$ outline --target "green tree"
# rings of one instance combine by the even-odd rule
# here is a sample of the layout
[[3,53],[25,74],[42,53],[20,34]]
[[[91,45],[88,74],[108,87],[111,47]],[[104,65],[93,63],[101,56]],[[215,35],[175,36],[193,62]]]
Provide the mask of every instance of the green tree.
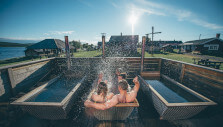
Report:
[[71,43],[75,48],[76,49],[82,48],[81,47],[81,45],[80,41],[74,41],[74,39]]

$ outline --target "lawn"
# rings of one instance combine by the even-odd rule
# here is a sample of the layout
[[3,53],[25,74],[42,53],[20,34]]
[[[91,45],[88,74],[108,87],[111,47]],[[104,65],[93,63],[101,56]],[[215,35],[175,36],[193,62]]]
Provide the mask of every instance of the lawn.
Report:
[[[189,55],[183,54],[172,53],[168,53],[162,54],[163,53],[157,54],[153,54],[153,56],[147,52],[145,52],[145,57],[160,57],[170,59],[184,62],[191,63],[193,64],[194,62],[193,58],[198,59],[200,59],[200,57],[197,57]],[[138,48],[137,50],[141,55],[141,49]],[[223,64],[221,64],[220,69],[223,70]],[[215,61],[211,59],[210,59],[210,61]],[[197,63],[197,60],[196,61]]]
[[[153,56],[147,52],[145,52],[145,57],[159,57],[181,61],[189,63],[194,63],[194,62],[193,58],[200,58],[198,57],[197,57],[189,55],[184,54],[170,53],[160,54],[162,53],[158,54],[154,54]],[[96,50],[92,51],[80,51],[73,53],[73,57],[98,57],[102,56],[102,51],[100,50]],[[1,60],[0,63],[0,67],[2,66],[11,65],[19,63],[32,61],[32,59],[24,57],[20,57],[22,58],[15,58],[7,60]],[[141,50],[139,47],[137,50],[139,54],[140,56],[141,54]],[[222,63],[220,69],[223,70],[223,65]],[[37,60],[41,60],[38,58],[34,59],[33,60],[33,61]]]
[[80,51],[73,53],[73,57],[98,57],[102,55],[102,51],[100,50],[96,50],[92,51]]

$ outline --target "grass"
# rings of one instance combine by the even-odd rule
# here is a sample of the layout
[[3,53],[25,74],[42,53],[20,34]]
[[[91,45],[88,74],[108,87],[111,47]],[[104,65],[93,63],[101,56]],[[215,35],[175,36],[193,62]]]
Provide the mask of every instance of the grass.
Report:
[[102,55],[102,51],[100,50],[96,50],[92,51],[80,51],[73,53],[73,57],[98,57]]
[[[194,62],[193,58],[198,59],[200,58],[198,57],[197,57],[189,55],[183,54],[171,53],[167,53],[161,54],[163,53],[158,54],[154,54],[153,56],[147,52],[145,52],[145,57],[159,57],[175,60],[184,62],[191,63],[193,64]],[[23,57],[19,57],[21,58],[14,58],[6,60],[4,60],[0,61],[0,67],[2,66],[11,65],[19,63],[32,61],[39,60],[41,60],[38,58],[32,60],[31,58]],[[98,57],[102,56],[102,51],[100,50],[88,51],[84,51],[83,50],[73,53],[73,57]],[[139,54],[140,57],[141,55],[141,50],[139,47],[137,50]],[[223,70],[223,64],[221,64],[220,69]],[[43,59],[47,57],[45,57],[41,59]],[[212,61],[211,58],[210,60]],[[196,61],[197,63],[197,60]]]
[[[157,54],[153,54],[153,56],[147,52],[145,52],[145,57],[160,57],[170,59],[184,62],[188,63],[192,63],[193,65],[194,61],[193,58],[198,59],[200,59],[200,57],[197,57],[185,54],[170,53],[163,53]],[[221,70],[223,70],[223,64],[221,64],[220,69]],[[141,55],[141,49],[137,49],[137,50]],[[210,59],[210,61],[215,61],[211,59]],[[197,63],[197,60],[196,61]]]

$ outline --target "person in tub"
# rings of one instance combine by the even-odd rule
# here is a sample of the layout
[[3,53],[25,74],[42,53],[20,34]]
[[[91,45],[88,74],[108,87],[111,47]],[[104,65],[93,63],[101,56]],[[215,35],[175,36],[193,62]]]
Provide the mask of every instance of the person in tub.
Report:
[[107,83],[106,83],[102,81],[98,84],[97,92],[96,90],[96,92],[92,94],[91,99],[91,100],[95,102],[102,103],[106,102],[106,101],[111,99],[114,95],[113,93],[108,93],[108,90]]
[[133,89],[129,92],[127,92],[128,86],[128,84],[126,80],[121,80],[118,84],[118,89],[120,93],[116,95],[115,95],[109,100],[108,100],[104,103],[95,103],[89,100],[86,100],[84,104],[86,107],[90,107],[101,110],[105,110],[110,108],[114,106],[119,103],[126,103],[133,102],[136,98],[138,90],[139,90],[140,84],[138,80],[138,79],[137,75],[133,80],[133,81],[135,85]]

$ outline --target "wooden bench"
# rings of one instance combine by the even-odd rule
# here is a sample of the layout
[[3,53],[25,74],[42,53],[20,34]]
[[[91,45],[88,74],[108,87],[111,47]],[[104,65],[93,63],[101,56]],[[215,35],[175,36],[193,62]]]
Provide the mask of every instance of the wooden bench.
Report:
[[209,61],[208,59],[206,60],[200,59],[202,60],[198,61],[198,65],[200,65],[214,68],[216,69],[220,69],[221,63],[223,63],[223,62],[221,62]]

